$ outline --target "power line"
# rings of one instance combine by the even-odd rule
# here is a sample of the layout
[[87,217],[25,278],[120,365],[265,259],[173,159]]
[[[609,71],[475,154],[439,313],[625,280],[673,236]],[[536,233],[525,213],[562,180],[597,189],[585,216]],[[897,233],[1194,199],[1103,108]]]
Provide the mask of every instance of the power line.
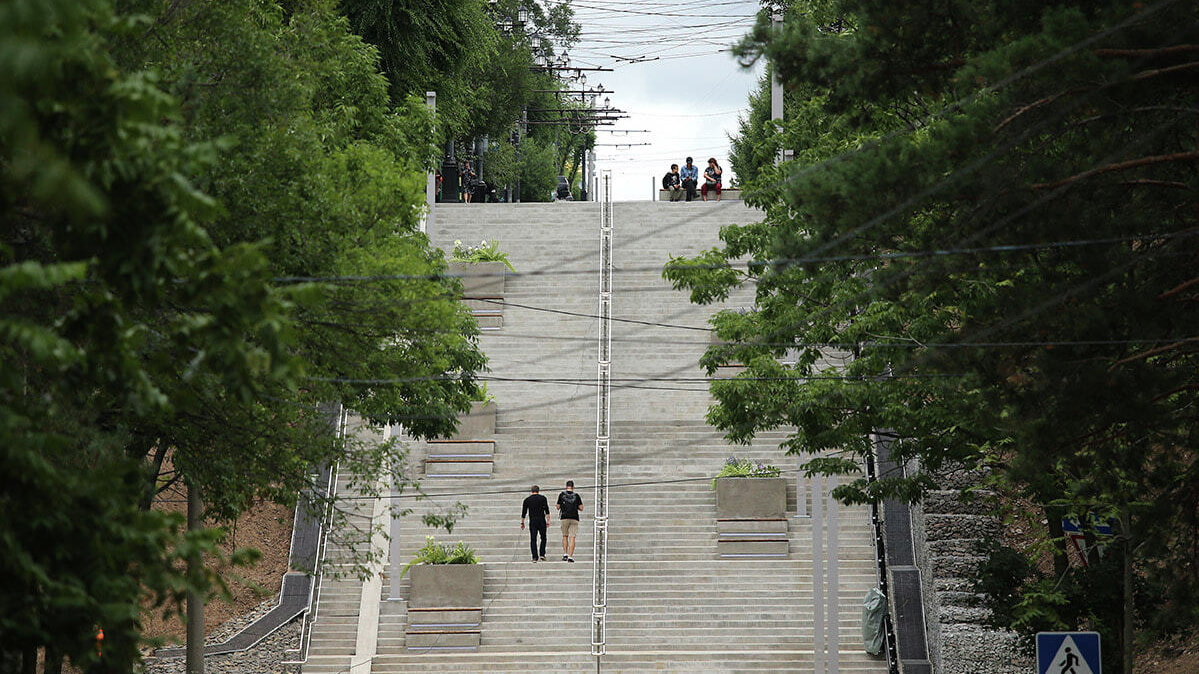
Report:
[[[854,255],[814,256],[752,260],[738,264],[735,269],[755,267],[781,267],[839,262],[884,261],[911,258],[926,258],[965,255],[1073,248],[1151,240],[1164,240],[1199,236],[1199,228],[1181,231],[1074,240],[935,249]],[[545,268],[528,272],[498,271],[500,272],[409,274],[354,276],[304,276],[276,277],[273,281],[277,283],[350,283],[413,280],[438,280],[455,278],[516,277],[591,275],[598,273],[595,269],[577,269],[573,270]],[[614,269],[618,273],[665,271],[672,269],[707,270],[735,268],[724,264],[665,264],[659,266],[625,267]],[[1006,224],[1012,218],[1005,218],[996,224]],[[1033,204],[1039,206],[1043,199]]]
[[[768,377],[754,376],[712,377],[677,377],[657,376],[612,378],[611,381],[630,384],[667,383],[704,383],[728,381],[781,382],[836,381],[887,381],[897,379],[936,379],[968,376],[968,373],[941,373],[913,374],[899,376],[889,376],[885,379],[879,379],[880,375],[813,375]],[[360,385],[394,385],[438,381],[461,381],[460,377],[449,375],[399,378],[349,378],[327,377],[305,377],[304,380],[328,383],[342,383]],[[509,377],[483,375],[474,377],[474,381],[585,385],[596,385],[595,377]],[[687,367],[698,367],[698,362]]]
[[[660,232],[664,231],[675,226],[681,226],[686,223],[681,220],[680,222],[674,225],[665,226],[658,229],[652,232],[648,232],[638,237],[633,237],[635,238],[627,243],[629,243],[654,234]],[[833,159],[823,161],[816,165],[809,167],[809,170],[814,170],[828,164],[831,161],[838,158],[831,158]],[[797,179],[799,175],[794,175],[790,177],[784,182],[788,182],[791,180]],[[887,136],[881,139],[879,139],[874,143],[881,142],[887,140]],[[863,148],[859,148],[852,152],[858,152],[862,151],[866,148],[864,146]],[[1006,81],[1014,81],[1016,76],[1011,77]],[[893,137],[899,134],[889,134],[890,137]],[[1053,59],[1046,59],[1045,63],[1049,62]],[[937,114],[944,114],[944,109]],[[1031,70],[1027,69],[1024,73],[1031,72]],[[1059,53],[1058,58],[1062,55]],[[841,156],[849,156],[847,154]],[[588,258],[591,254],[587,254]],[[575,258],[576,260],[581,258]],[[692,365],[687,367],[693,367]]]

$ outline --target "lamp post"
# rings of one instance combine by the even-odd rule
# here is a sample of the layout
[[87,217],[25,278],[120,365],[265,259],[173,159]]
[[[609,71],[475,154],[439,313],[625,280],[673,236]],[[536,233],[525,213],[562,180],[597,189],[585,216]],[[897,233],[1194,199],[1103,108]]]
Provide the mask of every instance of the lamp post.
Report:
[[442,196],[441,201],[445,203],[458,203],[459,174],[457,164],[454,155],[454,142],[452,138],[446,141],[446,148],[441,167],[441,171],[443,179]]
[[515,156],[516,172],[513,200],[514,203],[520,203],[521,197],[521,186],[520,177],[521,173],[520,152],[522,137],[526,128],[527,122],[527,107],[522,110],[520,123],[516,132]]

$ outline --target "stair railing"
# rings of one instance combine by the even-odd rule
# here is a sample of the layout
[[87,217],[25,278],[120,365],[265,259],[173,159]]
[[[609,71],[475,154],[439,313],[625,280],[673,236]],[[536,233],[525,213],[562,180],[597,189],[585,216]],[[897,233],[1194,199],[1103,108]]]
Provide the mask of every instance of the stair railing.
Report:
[[[322,571],[326,554],[333,513],[333,504],[340,465],[336,461],[330,469],[328,479],[322,490],[326,502],[319,524],[320,530],[315,558],[312,569],[308,570],[313,575],[313,582],[309,585],[308,607],[302,620],[300,643],[295,657],[289,657],[284,664],[302,664],[307,662],[313,627],[318,619],[319,602],[324,575]],[[335,433],[338,443],[345,440],[348,412],[344,405],[338,404],[338,412]]]
[[603,187],[600,204],[600,301],[597,370],[597,421],[595,467],[595,510],[594,519],[592,654],[597,657],[604,655],[606,642],[606,590],[608,515],[608,495],[611,371],[612,276],[613,226],[612,207],[611,170],[604,170],[602,179]]

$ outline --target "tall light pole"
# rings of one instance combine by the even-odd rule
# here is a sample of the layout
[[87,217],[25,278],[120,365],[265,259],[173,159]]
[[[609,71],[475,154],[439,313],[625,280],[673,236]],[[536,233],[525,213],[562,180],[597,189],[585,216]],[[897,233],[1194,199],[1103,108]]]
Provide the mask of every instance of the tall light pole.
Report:
[[[784,115],[783,94],[782,84],[778,76],[777,64],[770,64],[771,72],[771,118],[778,131],[782,132],[782,124]],[[772,16],[772,28],[776,34],[781,31],[783,20],[783,15],[775,12]],[[775,163],[782,163],[785,159],[784,149],[780,146],[779,152]]]
[[443,179],[442,198],[442,202],[449,203],[458,203],[458,197],[459,178],[458,169],[454,153],[454,139],[449,137],[446,141],[446,146],[441,168]]

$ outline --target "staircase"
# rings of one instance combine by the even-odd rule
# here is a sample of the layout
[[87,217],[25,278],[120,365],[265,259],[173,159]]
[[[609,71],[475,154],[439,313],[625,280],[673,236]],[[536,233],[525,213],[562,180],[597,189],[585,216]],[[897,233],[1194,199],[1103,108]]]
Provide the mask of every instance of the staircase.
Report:
[[[715,308],[693,306],[660,277],[669,255],[691,255],[717,244],[720,226],[755,221],[760,215],[740,202],[615,203],[610,491],[606,652],[598,664],[591,654],[592,534],[595,428],[599,205],[593,203],[437,205],[433,242],[448,251],[455,241],[498,240],[521,275],[507,278],[501,329],[484,332],[479,341],[492,362],[488,387],[498,403],[491,477],[425,477],[423,500],[400,499],[414,514],[399,520],[394,558],[380,578],[378,617],[362,619],[362,582],[331,582],[322,591],[306,672],[349,672],[363,625],[377,621],[374,657],[354,672],[537,671],[811,671],[814,656],[811,520],[796,517],[795,460],[776,447],[783,433],[762,436],[750,447],[732,447],[703,420],[711,399],[697,362],[710,340],[706,319]],[[429,534],[446,543],[462,540],[474,547],[484,563],[482,630],[477,652],[410,652],[405,643],[407,580],[396,575]],[[782,559],[720,559],[717,550],[715,495],[708,483],[728,455],[770,462],[789,472],[789,555]],[[861,598],[876,583],[867,509],[839,509],[840,672],[887,672],[884,660],[863,654],[859,626]],[[574,565],[562,561],[557,515],[551,512],[547,563],[530,563],[527,534],[519,528],[520,504],[534,482],[553,504],[566,479],[574,479],[585,503]],[[470,513],[449,534],[424,528],[418,515],[458,503],[467,504]],[[414,441],[410,464],[420,467],[431,446]],[[731,298],[725,307],[749,306],[753,299],[749,289]]]

